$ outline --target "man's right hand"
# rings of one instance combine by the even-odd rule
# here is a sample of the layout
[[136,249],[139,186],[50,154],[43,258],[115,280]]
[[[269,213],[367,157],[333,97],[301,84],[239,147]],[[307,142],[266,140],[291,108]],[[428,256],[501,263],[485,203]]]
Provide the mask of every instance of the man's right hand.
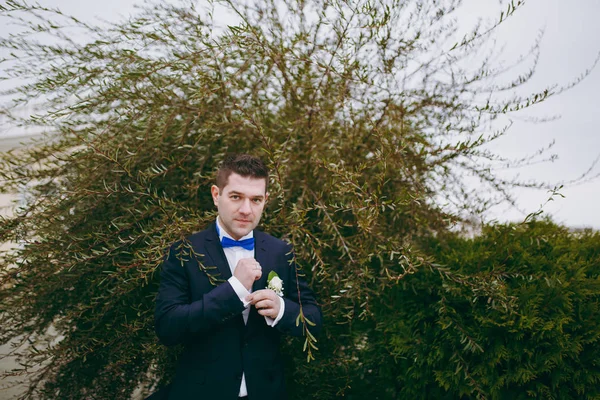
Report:
[[239,260],[233,274],[242,284],[246,289],[250,291],[254,282],[262,277],[262,269],[259,263],[253,258],[244,258]]

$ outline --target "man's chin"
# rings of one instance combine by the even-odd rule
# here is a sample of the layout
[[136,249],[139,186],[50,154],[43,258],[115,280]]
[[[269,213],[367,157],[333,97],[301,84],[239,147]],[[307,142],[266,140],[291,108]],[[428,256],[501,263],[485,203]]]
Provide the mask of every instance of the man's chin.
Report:
[[253,229],[254,228],[245,227],[244,228],[236,229],[234,233],[239,238],[241,238],[249,234]]

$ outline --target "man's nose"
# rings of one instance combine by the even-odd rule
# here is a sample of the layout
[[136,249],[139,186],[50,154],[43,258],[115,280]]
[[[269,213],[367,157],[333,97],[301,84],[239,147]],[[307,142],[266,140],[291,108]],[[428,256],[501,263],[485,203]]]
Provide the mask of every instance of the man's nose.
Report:
[[243,200],[243,201],[239,210],[240,213],[245,214],[250,214],[251,212],[250,200],[248,199]]

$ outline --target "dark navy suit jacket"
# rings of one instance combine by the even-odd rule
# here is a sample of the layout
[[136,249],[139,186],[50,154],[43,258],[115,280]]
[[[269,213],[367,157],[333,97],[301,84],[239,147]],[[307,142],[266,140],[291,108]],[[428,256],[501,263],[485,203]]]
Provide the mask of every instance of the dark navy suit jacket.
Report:
[[[274,269],[284,283],[285,312],[276,327],[269,327],[255,307],[251,306],[247,324],[243,322],[242,312],[244,308],[236,293],[226,280],[232,276],[213,222],[209,228],[173,245],[167,254],[161,270],[159,291],[156,299],[155,326],[158,338],[166,345],[184,344],[184,350],[179,360],[175,376],[169,391],[169,399],[178,400],[237,400],[243,371],[245,376],[248,395],[251,400],[281,400],[286,398],[282,359],[279,348],[281,334],[303,336],[303,325],[295,326],[301,303],[304,315],[317,325],[309,328],[314,335],[320,330],[322,318],[321,312],[313,294],[304,279],[300,277],[297,284],[297,273],[290,245],[265,233],[255,230],[255,257],[263,268],[262,278],[254,283],[253,291],[266,288],[268,273]],[[220,282],[212,283],[208,275],[218,278]]]

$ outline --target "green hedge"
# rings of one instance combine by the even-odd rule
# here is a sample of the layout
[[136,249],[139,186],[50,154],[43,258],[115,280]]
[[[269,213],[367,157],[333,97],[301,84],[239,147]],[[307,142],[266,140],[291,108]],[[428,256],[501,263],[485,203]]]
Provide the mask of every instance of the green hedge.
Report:
[[[600,336],[600,233],[591,231],[575,232],[546,221],[526,224],[486,227],[480,236],[469,240],[453,233],[423,242],[422,246],[443,268],[424,268],[379,296],[374,324],[363,344],[354,349],[356,369],[352,387],[346,392],[347,398],[360,399],[460,399],[482,398],[495,399],[600,399],[600,352],[597,342]],[[490,284],[487,290],[469,283],[482,278]]]

